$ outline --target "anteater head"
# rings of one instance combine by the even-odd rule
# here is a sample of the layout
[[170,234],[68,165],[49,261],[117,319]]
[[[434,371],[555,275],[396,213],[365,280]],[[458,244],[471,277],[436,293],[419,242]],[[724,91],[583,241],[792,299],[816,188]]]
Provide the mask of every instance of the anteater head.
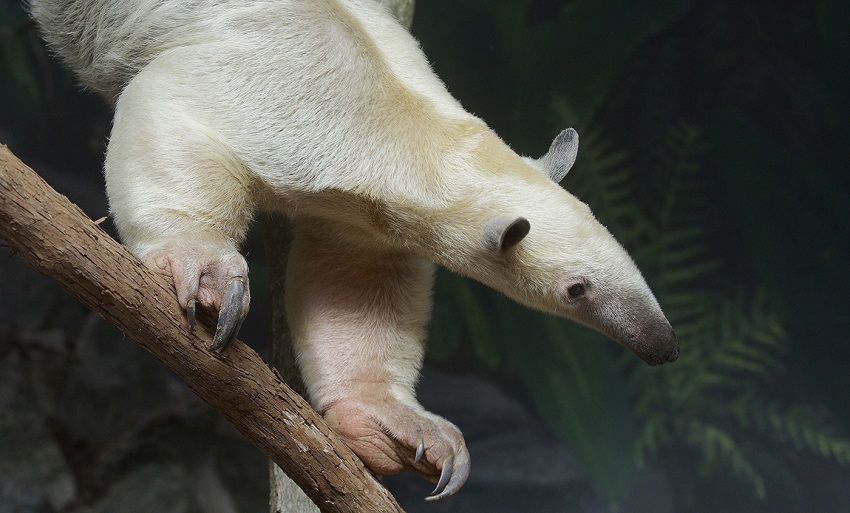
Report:
[[679,353],[677,337],[641,273],[625,250],[593,215],[586,205],[557,185],[575,162],[578,146],[578,134],[569,128],[556,138],[547,154],[538,160],[524,159],[521,164],[550,179],[546,180],[527,180],[527,171],[515,171],[523,177],[494,209],[503,211],[483,221],[480,231],[482,262],[481,270],[470,274],[523,304],[567,318],[596,329],[632,351],[649,364],[654,365],[676,360]]

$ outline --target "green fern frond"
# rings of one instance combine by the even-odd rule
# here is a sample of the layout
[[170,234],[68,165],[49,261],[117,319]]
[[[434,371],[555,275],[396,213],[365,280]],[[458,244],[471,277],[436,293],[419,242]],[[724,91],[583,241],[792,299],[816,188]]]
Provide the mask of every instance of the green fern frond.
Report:
[[722,467],[729,470],[739,480],[752,486],[755,496],[760,499],[766,498],[767,494],[764,478],[757,470],[744,451],[736,441],[734,436],[729,432],[713,424],[702,422],[696,419],[691,419],[682,427],[685,443],[701,451],[703,456],[703,467],[708,475],[716,467],[715,463],[722,463]]
[[758,293],[750,300],[739,293],[736,297],[727,300],[720,304],[717,329],[713,335],[716,341],[714,351],[708,357],[707,365],[712,368],[723,370],[730,374],[742,371],[764,377],[770,371],[776,371],[783,367],[780,357],[787,350],[784,334],[778,327],[774,315],[768,312],[763,293]]
[[798,450],[804,450],[843,465],[850,465],[850,440],[840,435],[830,423],[821,409],[807,404],[798,404],[786,407],[776,401],[770,402],[738,399],[729,409],[742,425],[749,427],[781,443],[788,443]]
[[654,458],[664,446],[682,443],[698,451],[706,475],[724,469],[752,488],[756,497],[763,498],[767,495],[765,478],[759,473],[749,455],[753,435],[759,433],[777,441],[841,462],[850,460],[850,442],[834,435],[810,411],[769,409],[759,390],[767,388],[776,377],[784,372],[784,359],[787,349],[784,333],[763,292],[745,294],[740,292],[728,299],[706,289],[705,284],[721,265],[718,260],[707,256],[705,212],[699,211],[707,185],[700,175],[699,161],[706,148],[700,130],[683,124],[671,130],[658,156],[658,162],[666,171],[662,185],[658,189],[658,216],[652,223],[647,272],[659,299],[682,341],[682,353],[676,364],[656,370],[634,365],[629,377],[635,391],[634,410],[640,425],[636,453],[639,462]]
[[639,465],[644,465],[647,461],[656,457],[662,448],[670,445],[674,442],[672,432],[670,428],[668,416],[660,413],[655,413],[644,420],[640,430],[639,436],[636,446],[636,460]]

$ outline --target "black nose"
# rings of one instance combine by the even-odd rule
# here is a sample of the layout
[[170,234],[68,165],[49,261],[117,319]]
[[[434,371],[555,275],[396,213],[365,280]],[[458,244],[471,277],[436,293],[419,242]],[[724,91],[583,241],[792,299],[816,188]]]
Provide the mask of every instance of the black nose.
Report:
[[666,356],[666,361],[668,362],[672,362],[678,359],[679,355],[679,347],[675,347],[669,351]]

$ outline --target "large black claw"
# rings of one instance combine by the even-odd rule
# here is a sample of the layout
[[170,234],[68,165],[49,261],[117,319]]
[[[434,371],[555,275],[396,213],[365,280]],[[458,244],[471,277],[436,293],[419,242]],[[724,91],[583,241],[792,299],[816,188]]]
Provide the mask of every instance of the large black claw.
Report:
[[468,459],[458,464],[455,469],[454,461],[454,457],[450,456],[443,463],[440,477],[437,486],[430,496],[425,498],[426,501],[436,501],[451,496],[460,490],[465,483],[469,475],[470,466]]
[[243,278],[233,278],[228,283],[222,298],[222,304],[219,312],[219,316],[216,330],[212,344],[209,346],[209,350],[219,352],[224,351],[235,338],[240,328],[246,312],[243,313],[243,301],[245,293],[245,284]]

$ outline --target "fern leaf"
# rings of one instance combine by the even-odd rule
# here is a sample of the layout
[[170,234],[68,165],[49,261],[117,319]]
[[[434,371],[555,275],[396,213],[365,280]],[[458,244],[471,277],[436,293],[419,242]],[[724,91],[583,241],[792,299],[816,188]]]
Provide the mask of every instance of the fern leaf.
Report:
[[756,497],[763,500],[766,496],[766,486],[763,478],[750,461],[731,435],[726,431],[715,425],[708,424],[693,419],[688,423],[685,437],[689,445],[702,451],[705,462],[722,461],[728,469],[739,479],[750,484],[753,488]]

